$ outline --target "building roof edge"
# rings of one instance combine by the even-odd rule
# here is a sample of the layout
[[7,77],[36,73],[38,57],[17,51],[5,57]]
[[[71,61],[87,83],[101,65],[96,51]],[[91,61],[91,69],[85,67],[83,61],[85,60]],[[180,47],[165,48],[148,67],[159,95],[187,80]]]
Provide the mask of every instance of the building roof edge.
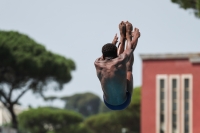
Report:
[[172,54],[174,53],[169,53],[167,54],[140,54],[140,58],[143,60],[155,60],[170,59],[188,59],[192,62],[200,62],[200,53],[180,53]]
[[152,60],[152,59],[154,60],[159,59],[157,60],[162,59],[185,59],[196,58],[194,59],[200,58],[200,53],[174,53],[176,54],[170,53],[166,53],[168,54],[140,54],[140,58],[143,60]]

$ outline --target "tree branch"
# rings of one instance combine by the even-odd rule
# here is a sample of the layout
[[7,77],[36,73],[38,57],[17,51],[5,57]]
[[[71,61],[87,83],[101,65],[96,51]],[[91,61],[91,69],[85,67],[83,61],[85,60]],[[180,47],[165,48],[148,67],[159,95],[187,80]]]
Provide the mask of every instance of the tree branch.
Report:
[[[26,89],[22,91],[20,95],[19,94],[17,98],[15,99],[17,100],[13,100],[15,101],[11,103],[16,104],[21,97],[30,89],[33,82],[33,80],[29,80],[30,82],[26,82],[27,84]],[[27,80],[27,81],[28,81],[28,80]]]
[[8,98],[11,102],[12,91],[14,90],[14,87],[12,86],[9,93]]
[[1,88],[0,91],[0,95],[4,97],[3,98],[7,101],[9,101],[5,94],[2,90]]
[[16,104],[21,97],[30,89],[29,86],[23,91],[22,92],[16,99],[13,103]]
[[2,102],[5,107],[7,107],[6,104],[7,103],[3,101],[1,97],[0,98],[1,103]]

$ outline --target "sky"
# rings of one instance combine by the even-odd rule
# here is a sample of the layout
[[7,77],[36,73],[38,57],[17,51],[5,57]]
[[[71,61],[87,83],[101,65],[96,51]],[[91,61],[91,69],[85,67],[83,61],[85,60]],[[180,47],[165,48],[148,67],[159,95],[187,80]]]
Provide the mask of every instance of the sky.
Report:
[[[112,42],[113,38],[116,33],[119,35],[118,24],[122,21],[128,21],[132,23],[134,28],[135,27],[139,28],[141,35],[139,39],[137,47],[134,53],[135,59],[133,69],[134,86],[142,86],[142,63],[139,54],[149,54],[184,53],[200,53],[200,19],[195,18],[191,10],[182,10],[178,5],[174,4],[169,0],[154,0],[150,1],[146,0],[142,0],[138,1],[134,0],[98,0],[86,0],[82,1],[74,0],[61,0],[57,1],[53,0],[36,0],[32,1],[22,0],[0,0],[0,30],[4,30],[9,31],[13,30],[25,34],[46,47],[46,49],[71,59],[76,63],[77,69],[71,73],[73,77],[69,83],[65,84],[62,91],[56,92],[51,90],[47,91],[45,95],[48,96],[55,95],[59,97],[72,95],[76,93],[92,92],[102,98],[103,95],[99,81],[97,78],[94,63],[95,59],[101,56],[101,49],[104,44]],[[44,102],[43,99],[35,95],[30,90],[20,99],[20,103],[25,107],[30,105],[33,107],[52,105],[58,107],[63,107],[65,103],[60,100],[56,100],[52,103]]]

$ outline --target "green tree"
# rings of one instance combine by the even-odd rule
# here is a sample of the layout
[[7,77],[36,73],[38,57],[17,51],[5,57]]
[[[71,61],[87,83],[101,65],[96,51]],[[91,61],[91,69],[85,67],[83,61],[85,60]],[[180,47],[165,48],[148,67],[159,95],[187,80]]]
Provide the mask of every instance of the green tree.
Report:
[[[53,96],[46,96],[48,97],[44,97],[45,102],[46,101],[50,101],[50,105],[51,104],[53,104],[51,103],[59,97]],[[53,105],[51,105],[51,106],[52,106]]]
[[68,109],[76,111],[80,113],[85,116],[93,115],[98,113],[99,112],[99,108],[101,101],[101,100],[97,95],[90,93],[85,93],[81,94],[76,94],[68,97],[68,96],[60,98],[65,101],[66,101],[66,103],[65,108]]
[[179,4],[180,7],[184,9],[193,9],[194,11],[195,16],[199,18],[200,18],[200,0],[170,0],[174,3]]
[[104,102],[101,102],[99,109],[99,113],[104,113],[112,111],[112,110],[107,107]]
[[35,93],[39,94],[43,96],[45,91],[48,90],[47,85],[52,82],[55,82],[54,89],[57,90],[61,90],[63,87],[63,85],[71,80],[71,70],[75,70],[75,66],[74,62],[70,59],[66,59],[66,58],[46,50],[45,47],[37,43],[26,35],[17,32],[11,31],[0,31],[0,100],[9,111],[12,117],[12,126],[17,129],[18,125],[15,113],[14,112],[14,105],[18,103],[19,99],[28,91],[31,90]]
[[140,88],[135,88],[134,91],[132,98],[132,101],[128,108],[125,109],[121,111],[114,111],[106,113],[104,113],[92,116],[85,120],[85,124],[95,133],[109,133],[107,132],[121,133],[122,128],[126,128],[127,129],[129,133],[139,133],[140,131]]
[[89,133],[89,131],[81,122],[83,121],[83,117],[78,113],[61,109],[49,108],[40,108],[36,109],[31,109],[27,111],[25,111],[18,116],[19,122],[19,129],[25,132],[36,133],[81,133],[86,132],[84,133]]

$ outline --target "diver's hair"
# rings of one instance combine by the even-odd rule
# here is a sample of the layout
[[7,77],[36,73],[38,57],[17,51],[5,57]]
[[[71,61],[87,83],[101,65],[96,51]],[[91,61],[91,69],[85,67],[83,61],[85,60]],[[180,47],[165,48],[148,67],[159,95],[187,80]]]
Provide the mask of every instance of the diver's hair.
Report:
[[107,57],[111,57],[116,58],[117,56],[117,47],[114,45],[110,43],[105,44],[102,48],[102,53],[104,58]]

